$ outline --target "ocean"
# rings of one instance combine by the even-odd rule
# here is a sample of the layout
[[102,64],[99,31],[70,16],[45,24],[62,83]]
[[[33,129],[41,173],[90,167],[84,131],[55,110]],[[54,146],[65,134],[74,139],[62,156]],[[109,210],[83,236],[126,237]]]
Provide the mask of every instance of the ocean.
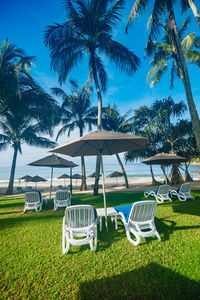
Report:
[[[21,176],[28,175],[33,176],[38,175],[48,180],[50,180],[51,168],[47,167],[35,167],[24,165],[26,166],[17,166],[15,173],[15,182],[16,184]],[[140,163],[123,163],[129,179],[146,178],[151,178],[150,167],[147,165]],[[120,166],[117,161],[115,162],[108,159],[104,162],[104,172],[106,176],[115,171],[121,172]],[[0,184],[7,184],[9,180],[10,172],[10,167],[0,167]],[[96,159],[87,161],[86,162],[86,172],[87,176],[95,171],[95,167]],[[69,168],[54,168],[53,176],[54,180],[61,175],[65,173],[69,175]],[[163,174],[161,169],[159,165],[155,165],[153,168],[154,175],[158,178],[163,178]],[[196,179],[200,176],[199,175],[191,172],[200,168],[197,166],[189,166],[189,170],[192,176]],[[73,174],[77,173],[81,174],[81,170],[80,166],[73,168]],[[168,174],[169,174],[171,167],[168,167]]]

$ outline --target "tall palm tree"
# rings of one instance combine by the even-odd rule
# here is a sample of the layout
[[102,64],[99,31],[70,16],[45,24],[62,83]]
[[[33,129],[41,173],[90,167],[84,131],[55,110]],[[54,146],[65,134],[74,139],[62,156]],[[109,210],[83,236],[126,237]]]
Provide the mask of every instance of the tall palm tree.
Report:
[[[182,72],[182,79],[184,86],[192,123],[193,127],[193,131],[197,142],[198,148],[200,151],[200,122],[196,107],[193,98],[189,76],[187,67],[179,35],[177,28],[176,21],[174,13],[173,6],[174,0],[154,0],[153,8],[148,24],[150,24],[150,32],[147,45],[147,54],[150,56],[152,53],[152,42],[157,36],[159,32],[162,17],[167,13],[168,15],[172,36],[173,41],[177,54],[177,60],[179,64],[179,68]],[[142,0],[136,0],[132,8],[128,21],[126,29],[128,29],[128,27],[131,23],[134,17],[138,16],[138,14],[143,12],[148,6],[152,2],[148,0],[140,1]],[[190,7],[195,6],[194,1],[184,0],[180,2],[183,4],[187,2]]]
[[[70,71],[81,62],[84,55],[88,56],[88,64],[91,77],[95,84],[98,100],[98,116],[97,125],[99,130],[101,130],[102,108],[102,92],[105,92],[107,84],[107,73],[102,58],[106,56],[119,67],[119,69],[129,75],[133,75],[139,65],[140,60],[134,53],[118,42],[112,39],[112,34],[113,30],[120,19],[120,13],[123,7],[124,0],[116,0],[113,5],[109,7],[110,0],[88,0],[90,1],[78,0],[76,1],[64,0],[64,8],[66,12],[66,19],[65,23],[48,26],[44,36],[45,45],[50,48],[51,62],[51,69],[57,72],[59,81],[62,84],[66,79]],[[94,188],[94,194],[98,194],[98,186],[100,170],[100,163],[97,159],[97,166],[95,183]]]
[[24,77],[30,77],[29,69],[31,65],[35,58],[34,56],[27,56],[23,49],[19,48],[12,42],[8,43],[7,38],[2,44],[0,54],[0,114],[7,108],[8,104],[8,100],[12,96],[20,95],[19,82],[19,75],[24,75]]
[[51,141],[47,138],[41,137],[40,134],[50,133],[45,125],[44,127],[44,122],[39,122],[30,114],[31,106],[24,105],[23,96],[23,92],[21,98],[15,99],[15,104],[6,111],[0,118],[0,128],[2,133],[0,133],[0,150],[4,150],[10,145],[12,146],[14,151],[9,182],[8,188],[6,194],[13,194],[13,186],[15,173],[16,163],[18,152],[22,153],[22,144],[26,143],[28,145],[46,148],[55,146],[55,143]]
[[[173,41],[171,29],[169,22],[168,21],[162,26],[164,31],[164,35],[161,42],[153,41],[152,48],[152,54],[154,57],[151,63],[152,67],[147,76],[147,82],[151,81],[150,85],[153,87],[160,81],[161,77],[167,69],[171,63],[171,76],[170,85],[173,89],[174,85],[174,77],[177,76],[183,80],[182,70],[180,67],[176,49]],[[182,24],[178,32],[181,42],[181,44],[185,58],[189,63],[193,63],[200,67],[200,51],[194,50],[194,48],[200,48],[200,37],[193,32],[183,38],[183,35],[187,28],[189,23],[189,19],[186,19]]]
[[[83,133],[87,126],[90,131],[92,129],[92,125],[96,125],[96,118],[94,112],[95,108],[91,107],[91,103],[90,101],[92,90],[93,89],[86,84],[81,89],[79,85],[76,80],[71,80],[71,94],[67,95],[61,88],[52,88],[52,92],[57,96],[59,96],[63,99],[62,108],[63,108],[61,121],[63,126],[59,131],[56,140],[61,135],[68,131],[68,137],[74,129],[78,127],[79,129],[80,137],[83,136]],[[87,190],[85,165],[84,156],[81,156],[82,179],[81,190]]]
[[[126,114],[121,115],[115,103],[112,108],[109,104],[109,106],[105,108],[103,108],[102,121],[102,127],[106,130],[117,132],[119,132],[128,133],[132,131],[133,127],[132,120],[134,118],[130,118],[129,115],[131,111],[130,110],[125,113]],[[129,188],[128,180],[126,172],[122,162],[118,153],[116,156],[122,171],[124,177],[125,183],[126,188]]]

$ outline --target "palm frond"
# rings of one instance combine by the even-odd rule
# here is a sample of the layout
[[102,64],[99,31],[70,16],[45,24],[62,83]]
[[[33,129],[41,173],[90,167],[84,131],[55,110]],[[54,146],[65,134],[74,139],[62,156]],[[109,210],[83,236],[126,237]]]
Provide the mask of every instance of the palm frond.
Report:
[[126,26],[126,32],[128,32],[128,29],[132,23],[134,18],[138,17],[139,13],[141,13],[146,9],[149,4],[149,0],[136,0],[133,6],[129,15],[128,20]]
[[[147,82],[149,82],[151,80],[150,87],[154,87],[160,80],[162,76],[167,69],[168,66],[167,61],[164,60],[159,63],[158,63],[152,67],[152,68],[149,72],[147,76]],[[154,77],[152,78],[150,79],[150,77]]]
[[200,52],[193,50],[188,50],[185,54],[186,58],[188,62],[196,64],[200,69]]

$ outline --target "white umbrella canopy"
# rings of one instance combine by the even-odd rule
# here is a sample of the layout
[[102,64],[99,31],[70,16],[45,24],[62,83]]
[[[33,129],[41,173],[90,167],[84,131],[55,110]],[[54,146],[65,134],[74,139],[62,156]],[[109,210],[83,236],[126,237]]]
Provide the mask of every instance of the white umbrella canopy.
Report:
[[102,131],[98,130],[81,137],[73,140],[55,148],[50,150],[49,152],[54,152],[62,154],[69,155],[73,157],[80,156],[92,156],[96,155],[100,156],[102,173],[103,192],[104,200],[105,215],[106,229],[108,229],[107,222],[106,196],[105,193],[105,182],[102,155],[111,155],[131,150],[139,150],[144,148],[147,140],[146,138],[139,136],[131,135],[118,132]]

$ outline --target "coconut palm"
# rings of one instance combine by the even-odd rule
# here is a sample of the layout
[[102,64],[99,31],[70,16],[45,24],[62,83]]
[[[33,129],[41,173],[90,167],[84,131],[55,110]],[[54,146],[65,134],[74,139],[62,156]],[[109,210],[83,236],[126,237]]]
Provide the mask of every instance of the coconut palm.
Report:
[[[59,82],[62,84],[66,79],[71,70],[81,62],[84,56],[88,56],[88,64],[91,77],[95,84],[98,100],[98,116],[97,125],[99,130],[101,130],[102,106],[102,92],[105,92],[107,85],[107,76],[106,69],[103,62],[103,58],[107,57],[118,66],[120,70],[125,72],[128,75],[133,75],[139,65],[139,59],[135,54],[120,43],[116,41],[112,38],[113,29],[116,27],[116,23],[120,20],[120,13],[123,7],[123,0],[116,0],[113,5],[109,6],[110,0],[92,0],[88,1],[80,0],[74,1],[64,0],[64,8],[66,12],[66,20],[64,24],[57,24],[47,27],[44,37],[45,45],[50,48],[51,64],[51,69],[57,72]],[[98,185],[100,170],[100,164],[97,160],[97,168],[94,189],[94,193],[98,195]]]
[[12,96],[20,95],[19,82],[19,75],[23,75],[29,77],[31,76],[28,70],[31,66],[32,63],[35,58],[34,56],[27,56],[23,49],[19,48],[12,42],[8,43],[8,40],[5,40],[2,44],[1,48],[0,57],[0,114],[5,110],[8,104],[8,100]]
[[[111,108],[110,104],[107,108],[103,108],[102,120],[102,125],[103,129],[110,131],[118,132],[129,133],[131,132],[133,128],[132,119],[133,118],[129,117],[131,110],[127,111],[125,114],[121,115],[116,105],[115,103]],[[127,175],[122,162],[118,153],[116,156],[122,171],[124,177],[125,183],[126,188],[130,188],[129,187]]]
[[[53,88],[52,91],[56,96],[60,96],[63,100],[62,107],[63,108],[61,121],[63,126],[59,131],[57,135],[57,139],[68,130],[68,137],[71,133],[75,128],[79,128],[80,137],[83,136],[83,133],[87,126],[90,131],[93,125],[96,125],[96,118],[94,112],[95,108],[91,107],[91,103],[90,101],[92,90],[93,89],[86,84],[81,89],[79,85],[76,80],[71,80],[71,94],[67,95],[61,88]],[[81,190],[87,190],[86,181],[86,176],[84,156],[81,156],[82,178]]]
[[[161,42],[153,41],[152,53],[154,57],[151,63],[152,67],[147,76],[147,82],[151,81],[150,85],[153,87],[159,82],[162,76],[170,65],[171,69],[171,76],[170,85],[173,89],[174,85],[174,77],[177,76],[183,80],[182,70],[180,67],[176,49],[173,41],[172,34],[169,22],[168,21],[162,26],[164,30],[164,35]],[[181,42],[182,49],[187,62],[197,64],[198,67],[200,67],[200,52],[193,48],[200,48],[200,37],[193,32],[183,38],[184,33],[188,27],[189,19],[186,19],[182,24],[179,31],[178,31]]]
[[[181,42],[177,28],[173,7],[174,0],[154,0],[152,12],[149,20],[148,25],[150,24],[150,31],[147,46],[147,54],[150,56],[153,50],[153,39],[156,39],[158,34],[160,30],[161,20],[163,16],[167,13],[169,18],[169,22],[171,30],[171,34],[173,41],[173,43],[177,53],[177,61],[179,65],[179,69],[181,70],[182,78],[185,90],[187,101],[191,117],[193,127],[193,131],[197,142],[198,148],[200,151],[200,122],[196,107],[193,98],[189,76],[187,67]],[[131,12],[129,16],[127,25],[126,30],[127,30],[132,21],[138,14],[143,12],[149,6],[152,1],[146,0],[142,1],[140,0],[136,0],[132,8]],[[186,0],[181,1],[182,5],[186,5],[185,8],[191,7],[195,7],[194,1]]]
[[55,143],[46,138],[40,136],[40,134],[44,134],[48,131],[43,127],[43,122],[33,122],[34,118],[27,114],[26,110],[21,103],[20,99],[16,104],[16,108],[13,110],[9,110],[5,112],[3,116],[1,116],[0,121],[0,128],[2,133],[0,133],[0,150],[5,150],[10,144],[13,148],[14,152],[12,163],[9,183],[8,188],[6,194],[13,194],[13,187],[17,156],[18,152],[22,153],[22,144],[26,143],[28,145],[46,148],[55,146]]
[[19,81],[19,94],[7,98],[9,103],[6,109],[2,113],[0,117],[0,150],[5,150],[10,144],[13,148],[14,152],[9,183],[7,191],[7,194],[13,194],[13,187],[16,163],[18,152],[22,153],[22,144],[25,143],[32,146],[44,147],[46,148],[55,146],[55,143],[46,138],[39,136],[42,134],[46,134],[53,135],[52,127],[59,123],[59,107],[54,99],[49,95],[32,79],[20,75],[18,79]]

